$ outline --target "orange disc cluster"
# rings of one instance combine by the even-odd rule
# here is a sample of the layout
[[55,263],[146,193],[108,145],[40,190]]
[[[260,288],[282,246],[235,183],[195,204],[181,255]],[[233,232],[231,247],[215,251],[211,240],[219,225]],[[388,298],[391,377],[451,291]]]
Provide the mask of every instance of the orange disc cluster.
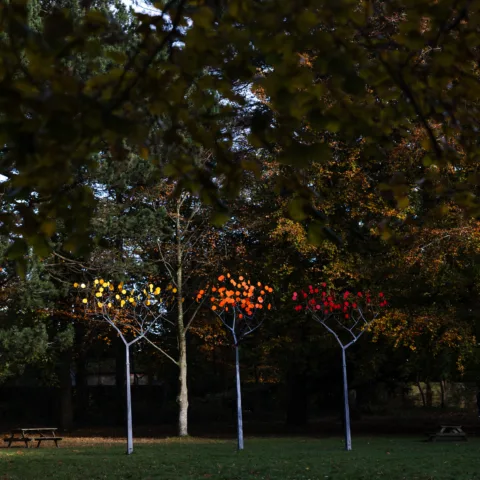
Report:
[[[235,310],[239,311],[239,318],[243,318],[243,315],[252,316],[256,310],[261,310],[265,308],[269,310],[272,308],[271,303],[266,303],[266,297],[273,292],[272,288],[259,282],[255,284],[241,276],[236,279],[228,273],[224,275],[218,277],[219,286],[213,286],[210,290],[210,297],[211,309],[217,313],[227,312]],[[201,290],[197,295],[197,299],[201,299],[208,292]]]

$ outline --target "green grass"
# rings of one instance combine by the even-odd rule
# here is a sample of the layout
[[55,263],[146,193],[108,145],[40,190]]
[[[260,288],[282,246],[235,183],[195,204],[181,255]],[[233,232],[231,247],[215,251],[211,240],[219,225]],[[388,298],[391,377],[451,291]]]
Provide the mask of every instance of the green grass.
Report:
[[125,447],[120,444],[99,444],[95,446],[64,446],[60,448],[20,449],[0,449],[0,480],[59,479],[77,480],[112,479],[152,480],[157,479],[175,480],[194,479],[228,480],[247,479],[290,480],[315,480],[350,479],[354,480],[397,479],[419,480],[436,479],[469,480],[480,479],[480,440],[474,439],[462,444],[450,443],[425,443],[416,438],[358,438],[354,439],[354,451],[344,452],[342,439],[247,439],[245,452],[236,453],[234,442],[190,439],[136,444],[134,455],[127,457],[124,453]]

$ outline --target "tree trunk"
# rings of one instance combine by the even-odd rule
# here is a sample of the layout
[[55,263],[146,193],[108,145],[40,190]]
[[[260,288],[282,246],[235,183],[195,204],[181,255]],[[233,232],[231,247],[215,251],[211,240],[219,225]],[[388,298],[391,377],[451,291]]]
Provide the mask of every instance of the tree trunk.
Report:
[[188,436],[188,396],[187,373],[187,360],[186,337],[186,333],[184,321],[183,300],[183,259],[181,238],[182,236],[180,221],[180,203],[177,203],[176,235],[177,249],[177,270],[176,275],[178,312],[177,319],[177,337],[179,352],[179,358],[178,362],[179,370],[179,387],[178,402],[179,406],[178,429],[178,433],[180,437]]
[[239,352],[239,347],[235,337],[235,356],[236,378],[236,385],[237,407],[237,432],[238,450],[244,450],[243,425],[242,402],[241,391],[240,371]]
[[432,407],[433,405],[433,394],[430,381],[428,379],[426,382],[426,403],[428,407]]
[[125,411],[125,380],[126,376],[125,365],[125,346],[124,342],[120,337],[116,337],[114,341],[116,343],[115,348],[115,375],[116,393],[116,397],[118,400],[116,411],[114,412],[117,425],[124,425],[126,412]]
[[126,452],[128,456],[133,453],[133,437],[132,416],[131,393],[130,367],[130,346],[127,344],[125,344],[125,354],[126,388],[126,396],[127,418],[127,450]]
[[179,391],[178,400],[179,406],[178,433],[180,437],[188,436],[188,396],[187,373],[186,339],[183,331],[181,336],[179,331]]
[[426,398],[423,389],[419,380],[417,378],[417,386],[419,390],[422,400],[423,407],[426,407]]
[[348,383],[347,376],[346,353],[345,348],[342,348],[342,360],[343,382],[344,411],[345,429],[345,449],[348,451],[352,450],[351,438],[350,417],[349,406]]
[[440,390],[441,396],[440,405],[442,409],[445,408],[445,382],[441,377],[440,382]]

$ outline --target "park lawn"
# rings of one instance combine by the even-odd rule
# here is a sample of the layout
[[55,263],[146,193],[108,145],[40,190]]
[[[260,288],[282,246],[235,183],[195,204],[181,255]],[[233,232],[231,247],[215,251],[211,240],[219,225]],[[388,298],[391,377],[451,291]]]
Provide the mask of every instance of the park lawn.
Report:
[[128,457],[124,454],[125,448],[121,443],[106,443],[93,446],[81,446],[68,439],[61,448],[42,447],[38,449],[27,449],[17,448],[0,450],[0,480],[66,479],[70,480],[119,479],[151,480],[156,479],[176,480],[193,479],[229,480],[252,479],[284,480],[383,479],[434,480],[438,479],[467,480],[480,479],[480,440],[473,439],[465,443],[426,443],[417,438],[386,437],[368,438],[354,438],[353,452],[344,452],[341,438],[319,439],[267,438],[246,440],[246,450],[237,454],[236,449],[233,441],[196,439],[173,439],[149,443],[144,441],[135,445],[134,455]]

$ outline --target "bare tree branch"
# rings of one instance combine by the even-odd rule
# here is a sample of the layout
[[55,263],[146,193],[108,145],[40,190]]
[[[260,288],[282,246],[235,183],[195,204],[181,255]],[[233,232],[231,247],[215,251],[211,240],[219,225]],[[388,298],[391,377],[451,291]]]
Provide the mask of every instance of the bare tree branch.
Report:
[[177,366],[179,366],[179,363],[172,357],[160,347],[149,339],[148,337],[145,337],[145,340],[156,349],[161,352],[164,356],[170,360]]

